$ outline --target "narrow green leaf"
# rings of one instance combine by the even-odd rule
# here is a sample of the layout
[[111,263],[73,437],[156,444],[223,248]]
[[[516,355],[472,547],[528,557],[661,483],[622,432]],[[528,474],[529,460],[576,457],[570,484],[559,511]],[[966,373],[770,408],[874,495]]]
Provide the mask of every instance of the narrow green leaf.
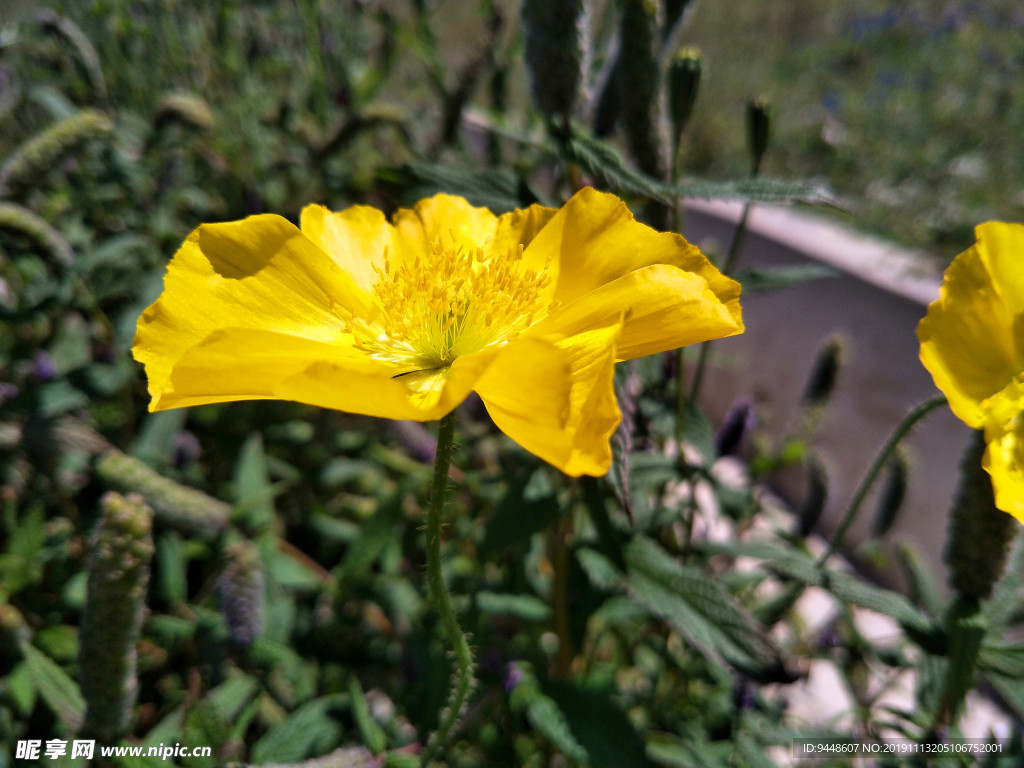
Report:
[[340,740],[341,730],[335,718],[329,714],[330,708],[342,700],[340,696],[334,695],[313,700],[301,706],[287,718],[270,729],[252,748],[251,759],[253,763],[279,762],[283,763],[296,762],[325,752]]
[[396,182],[400,185],[402,200],[408,203],[442,192],[461,196],[474,205],[486,207],[498,214],[524,207],[537,201],[522,179],[513,173],[492,168],[482,169],[442,163],[414,162],[386,172],[386,180]]
[[626,548],[626,583],[630,593],[653,613],[669,622],[678,632],[704,651],[721,658],[758,681],[768,682],[791,681],[793,676],[786,668],[781,652],[767,633],[759,627],[755,619],[728,593],[699,569],[682,566],[651,540],[638,536]]
[[74,733],[78,731],[84,719],[85,703],[78,685],[67,673],[52,660],[29,643],[24,641],[20,646],[29,675],[39,694],[69,732]]
[[751,267],[737,271],[733,277],[742,284],[744,296],[754,292],[773,291],[797,286],[816,280],[838,277],[839,273],[831,267],[821,264],[796,264],[771,267]]
[[157,469],[170,465],[174,451],[176,438],[183,428],[188,414],[188,409],[172,409],[147,415],[132,447],[131,454]]
[[550,619],[551,611],[549,605],[534,595],[497,593],[488,591],[478,591],[474,597],[478,609],[485,614],[514,616],[525,621],[536,622],[545,622]]
[[276,514],[273,501],[276,491],[269,479],[265,455],[263,449],[262,436],[257,432],[253,432],[242,445],[233,475],[235,506],[235,514],[254,530],[263,531],[272,526]]
[[373,755],[378,755],[386,749],[386,735],[380,725],[373,720],[361,685],[355,675],[350,675],[348,685],[348,689],[351,700],[352,714],[363,743]]
[[903,595],[865,583],[853,576],[831,571],[820,570],[812,563],[793,559],[789,560],[775,560],[769,565],[772,569],[810,585],[822,587],[831,593],[841,601],[874,611],[893,618],[909,632],[913,633],[916,641],[925,644],[928,650],[940,652],[944,642],[944,633],[937,623],[917,609]]

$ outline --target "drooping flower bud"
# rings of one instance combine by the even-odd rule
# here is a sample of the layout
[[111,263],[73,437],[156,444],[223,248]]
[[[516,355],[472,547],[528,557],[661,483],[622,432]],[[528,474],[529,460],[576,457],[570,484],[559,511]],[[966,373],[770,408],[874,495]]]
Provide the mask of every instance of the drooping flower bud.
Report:
[[668,85],[669,109],[673,132],[673,146],[678,147],[680,137],[690,119],[696,99],[703,68],[701,53],[696,48],[686,47],[681,49],[669,68]]
[[87,705],[82,732],[107,743],[113,744],[127,731],[137,692],[136,667],[136,646],[144,615],[150,563],[154,549],[151,533],[152,512],[140,496],[107,493],[101,501],[102,513],[90,545],[86,602],[82,624],[80,646],[80,667],[81,689]]
[[771,103],[767,97],[761,96],[748,101],[746,114],[748,145],[752,160],[752,175],[759,175],[761,163],[769,142],[771,125]]

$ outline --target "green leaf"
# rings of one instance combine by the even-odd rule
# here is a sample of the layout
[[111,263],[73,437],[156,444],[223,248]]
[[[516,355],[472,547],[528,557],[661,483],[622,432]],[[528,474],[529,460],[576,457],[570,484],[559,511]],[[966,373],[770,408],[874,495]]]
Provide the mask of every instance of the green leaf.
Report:
[[588,174],[596,178],[600,186],[608,188],[616,192],[644,197],[668,205],[672,204],[673,197],[667,185],[650,178],[627,167],[619,154],[610,144],[579,130],[574,130],[565,146],[566,159],[577,164]]
[[276,515],[273,500],[276,493],[275,487],[270,483],[261,434],[253,431],[242,446],[233,474],[234,496],[236,500],[235,513],[238,519],[244,520],[246,525],[256,531],[264,531],[272,526]]
[[440,192],[462,196],[473,205],[486,207],[496,214],[504,213],[536,202],[536,198],[520,177],[513,173],[492,168],[480,169],[443,163],[415,162],[385,172],[385,180],[398,183],[402,188],[401,195],[402,201],[410,204]]
[[24,717],[29,717],[35,705],[37,697],[37,689],[25,661],[17,664],[8,676],[6,682],[6,692],[16,711]]
[[701,734],[694,732],[683,738],[668,734],[651,734],[647,736],[646,753],[652,763],[665,768],[725,768],[730,765],[730,757],[734,750],[731,743],[712,743]]
[[188,409],[172,409],[147,415],[131,450],[131,454],[150,465],[159,469],[170,465],[173,457],[177,437],[183,428],[188,415]]
[[534,729],[548,740],[566,757],[575,762],[588,765],[590,756],[574,735],[563,712],[553,699],[542,690],[530,666],[523,662],[518,664],[522,677],[510,694],[509,703],[513,711],[523,712]]
[[189,744],[213,747],[211,756],[180,758],[183,765],[198,768],[213,768],[219,763],[214,755],[223,743],[228,729],[228,723],[217,711],[215,707],[209,700],[204,698],[196,702],[188,711],[184,719],[182,730],[182,738]]
[[822,204],[840,208],[844,206],[825,188],[813,182],[798,180],[773,179],[760,176],[756,178],[745,178],[721,181],[714,181],[699,179],[687,179],[677,187],[678,192],[684,197],[718,200],[735,200],[753,203],[789,203],[798,202],[812,204]]
[[487,558],[521,542],[537,532],[543,530],[560,517],[562,510],[556,498],[550,495],[528,500],[522,495],[522,487],[514,487],[498,506],[495,512],[486,524],[483,539],[480,545],[480,557]]
[[743,292],[745,296],[755,292],[780,290],[796,286],[819,279],[839,277],[839,273],[834,269],[824,264],[797,264],[772,267],[752,267],[740,270],[732,277],[742,284]]
[[995,644],[991,645],[984,645],[980,651],[978,665],[981,670],[1024,680],[1024,644],[1004,645]]
[[207,697],[219,717],[228,722],[233,722],[242,709],[250,702],[260,689],[260,684],[257,679],[249,675],[238,675],[229,679],[209,692]]
[[590,763],[601,768],[646,768],[649,764],[646,758],[644,743],[623,711],[612,702],[612,691],[589,686],[582,687],[566,682],[548,682],[543,688],[560,710],[575,740],[590,757]]
[[362,688],[358,680],[354,675],[350,675],[348,683],[348,689],[351,700],[353,718],[360,733],[363,743],[373,755],[379,754],[385,750],[387,741],[385,732],[381,727],[372,717]]
[[793,676],[786,668],[781,652],[770,637],[744,608],[716,582],[699,569],[682,566],[652,540],[637,536],[626,548],[626,582],[629,592],[652,613],[666,620],[682,635],[705,652],[721,658],[756,680],[763,682],[792,681]]
[[478,609],[485,614],[514,616],[528,622],[545,622],[549,620],[551,615],[551,609],[546,603],[533,595],[497,593],[488,591],[478,591],[474,597]]
[[685,197],[709,199],[739,200],[748,202],[777,203],[801,202],[839,206],[838,200],[820,185],[811,182],[774,179],[760,177],[721,181],[689,179],[677,186],[669,185],[628,168],[617,151],[609,144],[576,128],[564,147],[566,159],[577,164],[599,181],[600,185],[619,193],[643,197],[670,206],[676,198]]
[[83,721],[85,709],[85,703],[77,683],[60,667],[52,660],[29,643],[23,642],[20,646],[29,675],[40,695],[68,731],[72,733],[77,732]]
[[846,574],[818,569],[814,563],[794,559],[773,561],[770,566],[773,570],[813,586],[818,586],[830,592],[842,602],[868,609],[893,618],[920,644],[931,652],[944,653],[945,637],[943,630],[937,623],[913,606],[904,596],[889,590],[867,584],[855,577]]
[[1018,718],[1024,719],[1024,687],[1021,683],[1020,679],[993,673],[987,673],[986,678],[1010,707],[1014,710]]
[[698,451],[706,466],[710,466],[715,460],[716,456],[714,436],[714,432],[709,421],[702,408],[695,401],[687,399],[684,412],[683,435],[683,440]]
[[295,762],[324,753],[340,741],[341,728],[329,712],[330,708],[343,700],[338,694],[307,702],[283,721],[272,727],[252,748],[251,761],[255,763],[280,762],[284,763]]
[[360,528],[357,538],[353,540],[343,559],[339,576],[342,581],[364,574],[394,540],[396,536],[397,517],[400,513],[401,500],[399,496],[392,496],[383,501],[375,514],[365,521]]

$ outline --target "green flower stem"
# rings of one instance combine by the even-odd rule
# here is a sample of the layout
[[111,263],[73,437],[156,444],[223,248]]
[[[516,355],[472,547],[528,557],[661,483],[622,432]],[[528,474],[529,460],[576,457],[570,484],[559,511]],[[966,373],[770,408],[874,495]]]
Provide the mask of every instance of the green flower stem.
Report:
[[818,567],[823,566],[828,559],[839,547],[845,535],[855,519],[860,507],[877,477],[899,444],[915,425],[929,413],[947,402],[945,396],[939,395],[921,403],[910,410],[889,437],[875,458],[857,489],[829,542],[827,549],[818,560]]
[[427,573],[429,590],[451,644],[454,648],[456,667],[453,686],[446,707],[442,712],[437,730],[432,734],[422,756],[421,765],[426,766],[445,743],[449,733],[460,716],[474,681],[473,672],[474,663],[468,639],[458,623],[451,597],[444,582],[441,566],[441,538],[442,514],[445,504],[453,447],[456,417],[453,411],[443,418],[440,424],[426,528],[427,542]]

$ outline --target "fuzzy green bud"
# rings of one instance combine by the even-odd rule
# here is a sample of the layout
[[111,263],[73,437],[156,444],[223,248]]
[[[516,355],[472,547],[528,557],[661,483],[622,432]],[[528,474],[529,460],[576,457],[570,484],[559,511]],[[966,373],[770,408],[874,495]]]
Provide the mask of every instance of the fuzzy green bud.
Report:
[[805,538],[815,530],[825,510],[828,496],[828,488],[827,473],[824,465],[817,457],[809,455],[806,462],[806,469],[807,491],[803,502],[798,512],[798,536]]
[[702,59],[700,51],[691,47],[681,49],[669,68],[668,77],[668,86],[669,108],[673,132],[673,145],[678,146],[679,140],[692,114],[702,73]]
[[950,569],[950,585],[966,599],[983,600],[989,596],[996,581],[1002,574],[1009,546],[1018,524],[1012,516],[995,507],[991,476],[982,468],[982,458],[986,448],[983,431],[976,431],[963,457],[960,468],[960,484],[951,512],[947,539],[944,551],[944,559]]
[[884,536],[891,528],[894,523],[901,508],[906,495],[909,469],[905,452],[897,450],[886,464],[885,475],[874,520],[872,533],[876,537]]
[[559,117],[568,118],[571,114],[579,93],[587,56],[584,0],[524,0],[522,10],[526,63],[530,74],[531,92],[535,106],[549,121]]
[[109,450],[96,461],[95,467],[97,475],[116,490],[139,493],[153,509],[158,520],[162,523],[178,529],[207,539],[215,537],[227,526],[231,512],[230,506],[199,491],[182,485],[162,476],[139,460],[114,450]]
[[83,733],[109,744],[114,743],[127,731],[137,692],[136,669],[136,646],[144,615],[150,563],[154,549],[151,533],[152,513],[140,496],[107,493],[101,501],[102,512],[90,545],[86,602],[81,631],[80,652],[81,689],[86,705]]
[[87,141],[109,135],[113,129],[112,121],[105,115],[95,110],[88,109],[79,112],[20,145],[0,168],[0,197],[4,197],[32,183],[52,168],[64,157]]
[[767,97],[761,96],[748,101],[746,112],[746,117],[748,148],[752,159],[752,175],[759,175],[761,163],[767,148],[770,136],[771,122],[771,103]]
[[231,641],[238,646],[248,646],[262,633],[264,622],[264,582],[262,564],[257,547],[247,539],[230,543],[226,548],[227,563],[217,582],[218,593],[221,610],[227,622]]
[[802,406],[806,408],[815,408],[824,407],[830,398],[834,389],[843,360],[845,344],[839,336],[831,336],[823,345],[818,352],[809,378],[801,399]]

